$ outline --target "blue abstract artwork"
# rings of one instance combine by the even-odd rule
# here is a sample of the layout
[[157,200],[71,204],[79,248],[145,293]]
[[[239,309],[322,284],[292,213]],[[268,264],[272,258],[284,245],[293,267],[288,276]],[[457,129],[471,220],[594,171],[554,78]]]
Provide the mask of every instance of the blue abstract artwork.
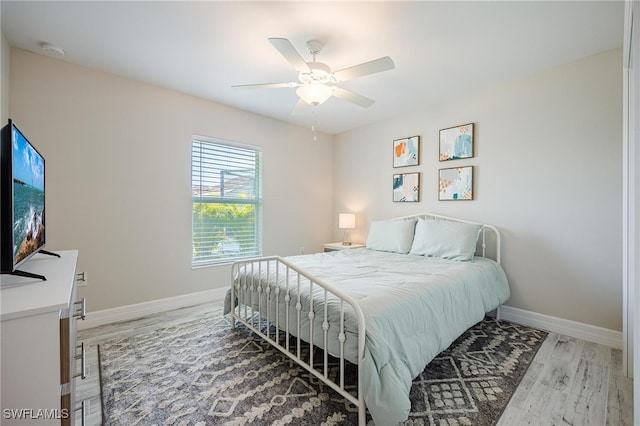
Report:
[[396,174],[393,175],[393,202],[419,202],[419,172],[414,173]]
[[394,141],[393,152],[393,167],[400,167],[418,165],[419,163],[419,150],[420,136],[414,136],[397,140]]
[[448,168],[439,170],[439,200],[444,201],[450,200],[454,201],[463,200],[473,200],[473,166],[464,166],[466,167]]
[[439,147],[440,151],[439,160],[442,161],[473,157],[474,133],[474,124],[472,123],[462,125],[440,130],[439,137]]

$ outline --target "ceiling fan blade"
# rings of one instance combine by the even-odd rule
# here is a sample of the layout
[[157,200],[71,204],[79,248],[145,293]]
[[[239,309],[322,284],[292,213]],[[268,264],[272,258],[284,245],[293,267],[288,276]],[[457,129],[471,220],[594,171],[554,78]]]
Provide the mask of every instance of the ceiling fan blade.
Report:
[[393,69],[395,66],[393,60],[388,56],[380,58],[374,60],[350,67],[334,72],[335,77],[340,81],[347,81],[359,77],[384,71]]
[[369,107],[375,103],[375,101],[371,99],[361,95],[355,93],[340,87],[335,87],[333,95],[334,96],[339,98],[356,104],[365,108]]
[[282,83],[265,83],[257,84],[237,85],[233,85],[232,88],[244,89],[261,88],[289,88],[296,87],[300,85],[299,83],[291,82],[284,82]]
[[310,72],[310,68],[291,43],[288,39],[284,38],[269,38],[269,40],[274,47],[291,63],[296,70],[300,72]]

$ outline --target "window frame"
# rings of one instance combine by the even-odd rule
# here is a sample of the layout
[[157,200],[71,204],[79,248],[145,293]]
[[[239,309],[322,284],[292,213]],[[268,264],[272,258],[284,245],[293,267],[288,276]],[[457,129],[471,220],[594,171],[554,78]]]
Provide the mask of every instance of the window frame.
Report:
[[[263,201],[262,192],[262,182],[264,165],[262,148],[258,146],[217,138],[193,134],[191,138],[191,188],[192,192],[191,201],[191,265],[192,269],[228,264],[239,260],[262,255],[262,235],[263,231],[262,216]],[[225,205],[245,205],[249,204],[254,206],[253,233],[253,250],[247,251],[242,251],[238,254],[223,254],[218,257],[213,256],[200,260],[196,254],[196,237],[205,233],[197,229],[195,208],[197,203],[207,203]],[[253,186],[254,198],[239,197],[207,196],[202,194],[202,177],[203,162],[201,157],[197,163],[194,156],[197,144],[202,152],[202,146],[211,145],[215,146],[214,150],[237,149],[241,157],[244,155],[248,158],[255,154],[254,166],[247,169],[253,171]],[[218,156],[210,164],[223,158],[222,156]],[[219,186],[223,192],[224,178]],[[251,154],[244,154],[239,151],[251,151]],[[199,168],[201,172],[196,175],[195,171]],[[199,191],[194,190],[200,185]]]

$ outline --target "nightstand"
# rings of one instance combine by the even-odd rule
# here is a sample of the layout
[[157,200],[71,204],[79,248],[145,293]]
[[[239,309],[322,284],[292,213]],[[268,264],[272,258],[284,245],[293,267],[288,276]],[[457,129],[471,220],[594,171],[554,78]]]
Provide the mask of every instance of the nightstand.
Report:
[[324,244],[324,251],[326,252],[343,250],[348,249],[362,248],[366,246],[363,244],[352,243],[351,245],[343,245],[342,242],[336,242],[334,243],[330,243]]

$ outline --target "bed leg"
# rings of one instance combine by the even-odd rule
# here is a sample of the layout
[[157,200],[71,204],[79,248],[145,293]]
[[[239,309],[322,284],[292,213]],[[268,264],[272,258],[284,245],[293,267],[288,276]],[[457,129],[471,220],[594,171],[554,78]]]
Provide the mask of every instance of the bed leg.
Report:
[[366,426],[366,408],[363,402],[362,402],[360,406],[358,408],[358,425],[361,426]]
[[358,426],[366,426],[366,405],[364,399],[363,387],[362,378],[362,374],[360,366],[361,366],[364,359],[362,356],[359,360],[358,373],[358,391],[357,389],[358,395]]
[[496,321],[499,321],[500,319],[500,311],[501,307],[499,305],[496,310],[496,318],[495,316]]
[[231,305],[230,311],[231,327],[232,331],[235,331],[236,326],[235,315],[235,284],[232,278],[231,290],[230,307]]

